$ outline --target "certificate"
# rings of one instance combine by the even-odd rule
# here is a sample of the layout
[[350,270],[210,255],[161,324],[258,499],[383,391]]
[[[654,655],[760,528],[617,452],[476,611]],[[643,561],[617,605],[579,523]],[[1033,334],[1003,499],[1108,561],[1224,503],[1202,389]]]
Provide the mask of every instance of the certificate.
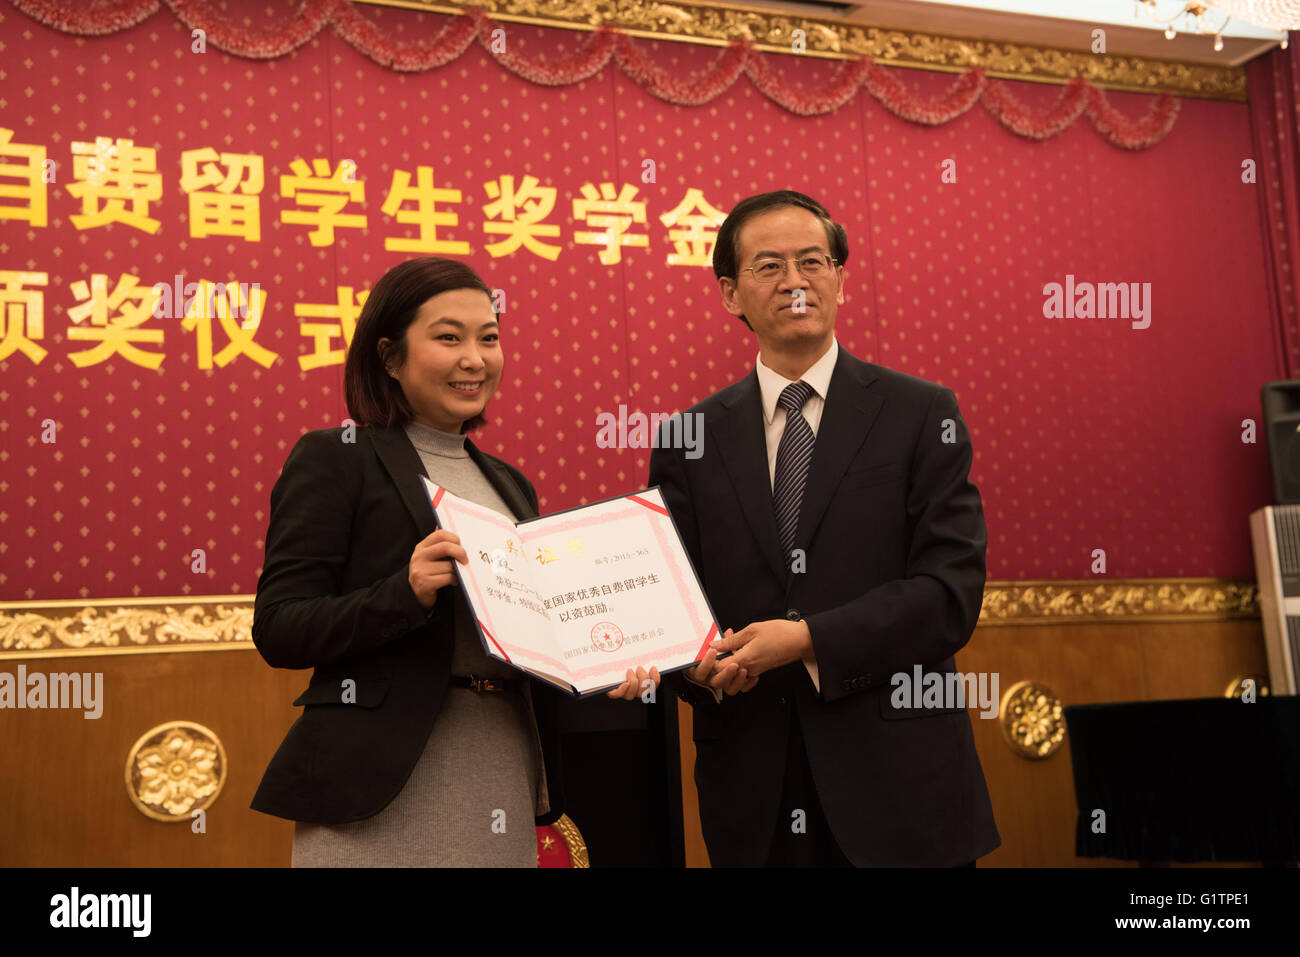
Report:
[[457,535],[470,563],[453,563],[486,654],[580,698],[623,684],[628,669],[657,667],[661,675],[697,663],[719,632],[718,625],[658,487],[516,523],[501,514],[458,497],[424,477],[429,499],[439,526]]

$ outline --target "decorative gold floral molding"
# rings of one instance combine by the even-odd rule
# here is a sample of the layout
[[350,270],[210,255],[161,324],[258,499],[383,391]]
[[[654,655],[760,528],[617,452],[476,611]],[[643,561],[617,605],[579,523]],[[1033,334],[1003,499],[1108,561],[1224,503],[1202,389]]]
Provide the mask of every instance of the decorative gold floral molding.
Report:
[[[252,649],[253,597],[245,594],[197,597],[130,598],[33,602],[0,602],[0,659],[33,659],[45,657]],[[986,584],[979,624],[984,626],[1144,620],[1180,622],[1256,618],[1260,615],[1255,582],[1208,578],[1175,579],[990,581]]]
[[989,582],[985,589],[979,624],[986,625],[1064,623],[1088,623],[1101,621],[1130,620],[1187,622],[1259,617],[1258,590],[1255,582],[1205,578],[1179,578],[1175,579],[1083,580],[1042,580]]
[[1063,705],[1058,696],[1047,686],[1028,681],[1021,681],[1009,688],[1000,702],[999,719],[1005,740],[1014,753],[1029,760],[1040,760],[1048,758],[1060,748],[1065,738],[1066,727],[1063,715]]
[[[870,55],[880,65],[954,72],[983,67],[990,76],[1058,84],[1080,76],[1105,89],[1246,102],[1245,67],[1203,65],[1131,56],[1096,55],[1089,52],[856,25],[769,10],[695,2],[647,2],[643,0],[477,0],[474,4],[495,20],[590,31],[607,24],[633,36],[719,46],[741,38],[768,52],[791,53],[793,30],[803,29],[807,48],[799,55],[848,60]],[[462,6],[425,0],[352,0],[361,3],[459,15]]]
[[240,649],[250,649],[254,598],[242,595],[198,597],[124,598],[101,600],[66,600],[24,603],[0,602],[0,657],[29,659],[69,655],[94,655]]
[[131,801],[142,814],[155,820],[172,823],[192,820],[194,811],[206,809],[215,802],[226,780],[227,763],[224,748],[214,732],[203,725],[187,721],[170,721],[152,728],[139,737],[128,753],[125,768],[125,785]]

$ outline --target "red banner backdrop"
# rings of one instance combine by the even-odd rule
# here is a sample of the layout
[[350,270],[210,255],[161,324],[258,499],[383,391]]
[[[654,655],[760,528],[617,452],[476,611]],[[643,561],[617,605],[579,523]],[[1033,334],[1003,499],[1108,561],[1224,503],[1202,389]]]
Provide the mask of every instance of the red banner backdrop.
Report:
[[[198,45],[181,2],[154,11],[136,2],[138,23],[95,38],[72,35],[0,7],[4,91],[0,98],[0,435],[0,598],[16,600],[252,592],[260,567],[270,485],[300,432],[342,424],[341,360],[364,293],[389,266],[413,254],[463,257],[504,294],[505,378],[476,442],[520,466],[536,483],[546,512],[644,485],[648,450],[598,447],[599,413],[677,411],[746,374],[755,359],[753,334],[721,308],[708,260],[718,217],[748,193],[791,186],[820,198],[847,228],[852,251],[837,336],[857,356],[952,386],[971,427],[989,529],[992,578],[1085,578],[1100,547],[1111,577],[1251,574],[1245,515],[1270,495],[1264,445],[1243,442],[1242,419],[1259,418],[1258,385],[1280,374],[1269,323],[1255,187],[1241,178],[1251,141],[1246,106],[1007,83],[814,60],[369,8],[353,31],[435,57],[429,38],[470,38],[445,65],[419,73],[382,67],[347,30],[308,29],[278,57],[252,60]],[[1046,284],[1150,282],[1149,327],[1119,318],[1046,318]],[[206,281],[234,288],[156,319],[153,289]],[[250,37],[267,14],[262,3],[211,5]],[[580,60],[587,77],[516,75]],[[21,4],[51,20],[62,4]]]

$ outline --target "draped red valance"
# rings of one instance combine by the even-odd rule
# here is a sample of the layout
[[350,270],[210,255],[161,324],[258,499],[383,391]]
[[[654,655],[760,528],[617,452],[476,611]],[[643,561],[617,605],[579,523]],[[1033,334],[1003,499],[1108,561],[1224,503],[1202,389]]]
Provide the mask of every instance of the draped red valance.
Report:
[[328,26],[355,49],[391,70],[415,73],[444,66],[461,57],[475,40],[502,68],[533,83],[549,86],[573,85],[598,73],[612,60],[628,76],[657,98],[681,106],[698,106],[719,97],[743,74],[767,98],[795,115],[829,114],[850,103],[861,87],[899,118],[932,127],[953,121],[979,102],[1012,133],[1037,140],[1056,136],[1084,115],[1107,141],[1124,149],[1143,149],[1160,141],[1173,128],[1180,102],[1169,94],[1156,97],[1145,116],[1134,120],[1113,109],[1103,91],[1080,77],[1066,83],[1057,102],[1045,110],[1033,110],[1018,102],[1007,84],[992,80],[977,68],[960,75],[945,94],[931,99],[912,94],[894,72],[866,58],[844,62],[822,91],[808,92],[789,83],[768,57],[746,42],[737,41],[723,50],[709,69],[682,78],[656,65],[645,48],[655,44],[636,44],[626,35],[607,26],[595,31],[574,56],[561,59],[525,56],[507,45],[493,42],[493,33],[501,26],[476,8],[466,7],[463,15],[451,17],[434,37],[414,43],[393,41],[346,0],[305,0],[294,18],[251,32],[223,19],[198,0],[120,0],[86,7],[68,0],[10,0],[16,8],[54,29],[82,35],[104,35],[134,26],[167,5],[188,28],[205,32],[206,42],[228,54],[265,60],[288,55]]

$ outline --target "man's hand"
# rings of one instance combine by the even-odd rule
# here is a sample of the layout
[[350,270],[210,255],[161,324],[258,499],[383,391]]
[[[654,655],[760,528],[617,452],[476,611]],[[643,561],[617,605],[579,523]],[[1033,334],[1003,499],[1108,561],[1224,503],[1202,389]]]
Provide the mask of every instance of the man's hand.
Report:
[[750,624],[739,632],[728,630],[725,637],[712,642],[710,653],[733,651],[727,663],[735,666],[755,679],[763,673],[801,659],[815,660],[810,631],[805,622],[774,619]]
[[[717,662],[718,649],[716,640],[701,661],[694,667],[683,672],[686,678],[698,684],[705,685],[725,694],[734,694],[747,692],[756,685],[758,678],[736,663],[733,658],[721,663]],[[732,637],[732,632],[729,628],[725,633],[728,638]]]
[[626,673],[626,680],[617,688],[606,693],[608,698],[631,701],[635,700],[643,694],[643,689],[647,690],[645,683],[649,679],[657,690],[661,680],[657,667],[653,667],[647,672],[644,668],[638,667],[635,673],[629,668]]

